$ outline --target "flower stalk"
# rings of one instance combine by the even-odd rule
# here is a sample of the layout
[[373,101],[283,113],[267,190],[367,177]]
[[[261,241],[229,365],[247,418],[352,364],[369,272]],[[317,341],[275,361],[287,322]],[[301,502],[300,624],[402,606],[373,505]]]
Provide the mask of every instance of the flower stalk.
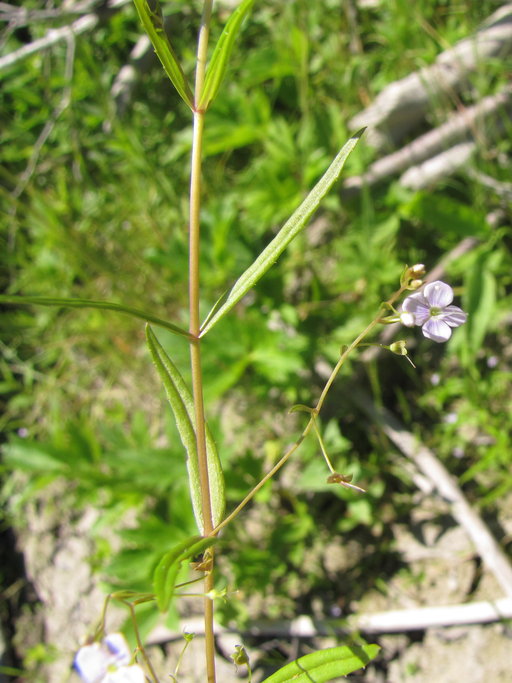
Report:
[[[356,338],[350,345],[343,350],[337,363],[331,373],[314,408],[308,410],[310,418],[306,426],[300,436],[275,465],[247,495],[243,500],[213,531],[211,535],[215,535],[235,518],[257,493],[284,465],[300,446],[312,429],[316,428],[316,419],[320,412],[331,387],[349,355],[354,351],[382,320],[381,311]],[[380,307],[393,309],[393,305],[408,288],[408,284],[401,284],[400,288],[385,302]]]

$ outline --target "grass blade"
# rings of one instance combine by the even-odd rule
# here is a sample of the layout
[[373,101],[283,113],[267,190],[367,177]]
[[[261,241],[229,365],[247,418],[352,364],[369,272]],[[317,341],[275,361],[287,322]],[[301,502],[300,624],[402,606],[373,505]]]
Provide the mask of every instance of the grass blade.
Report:
[[[147,343],[154,363],[165,387],[166,393],[172,408],[181,440],[187,451],[187,463],[192,504],[196,521],[201,532],[204,532],[199,470],[195,430],[195,413],[192,395],[182,376],[157,339],[149,325],[146,328]],[[225,506],[224,478],[215,442],[207,425],[206,428],[206,440],[208,464],[208,469],[213,522],[215,526],[219,524],[223,517]]]
[[380,647],[376,645],[364,645],[362,646],[345,646],[325,649],[304,656],[290,663],[263,681],[263,683],[311,683],[311,681],[318,683],[335,680],[365,666],[378,654]]
[[321,201],[338,178],[349,155],[355,147],[365,129],[363,129],[351,137],[342,148],[322,177],[274,238],[236,282],[223,303],[213,315],[208,315],[207,322],[202,325],[200,336],[205,334],[241,300],[276,261],[284,250],[293,239],[305,226],[311,216],[318,207]]
[[208,67],[202,92],[199,101],[198,108],[205,111],[216,96],[223,78],[226,72],[229,59],[236,38],[240,30],[242,22],[252,8],[254,0],[243,0],[230,17],[216,45]]
[[134,0],[135,5],[143,26],[151,41],[156,53],[162,64],[169,78],[180,95],[190,108],[193,109],[193,95],[185,75],[173,50],[165,32],[163,19],[160,4],[157,0]]
[[171,323],[139,309],[111,302],[74,298],[42,297],[33,296],[0,295],[0,303],[20,305],[31,305],[72,308],[91,308],[108,310],[129,315],[143,320],[147,322],[166,329],[174,333],[188,338],[192,338],[189,332]]

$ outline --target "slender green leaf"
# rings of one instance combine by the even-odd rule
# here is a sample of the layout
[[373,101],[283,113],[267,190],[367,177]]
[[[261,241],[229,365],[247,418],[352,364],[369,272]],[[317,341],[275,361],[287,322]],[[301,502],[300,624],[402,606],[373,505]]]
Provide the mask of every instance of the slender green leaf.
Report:
[[227,297],[229,292],[225,290],[218,299],[213,306],[209,312],[203,324],[203,328],[207,325],[209,321],[215,314],[220,308],[223,303]]
[[121,313],[127,314],[166,329],[176,334],[190,338],[193,338],[190,333],[174,324],[159,318],[140,309],[111,302],[72,298],[43,297],[33,296],[0,295],[0,303],[20,305],[31,305],[74,308],[91,308],[109,310]]
[[252,8],[254,0],[243,0],[239,6],[235,9],[225,26],[223,31],[217,43],[207,69],[204,85],[199,101],[198,108],[201,110],[206,110],[217,94],[224,76],[226,72],[230,55],[232,51],[235,40],[240,30],[242,22]]
[[276,261],[287,246],[304,227],[313,213],[318,207],[321,201],[338,178],[349,155],[356,145],[364,131],[363,129],[351,137],[337,155],[325,173],[298,208],[292,215],[270,243],[249,267],[240,277],[230,291],[226,299],[213,315],[209,315],[201,330],[201,337],[205,334],[241,300]]
[[[187,451],[187,463],[192,504],[197,524],[202,533],[204,530],[199,469],[195,430],[195,411],[192,395],[180,373],[165,351],[148,325],[146,329],[147,343],[153,360],[164,385],[175,419],[181,440]],[[223,517],[225,506],[225,500],[224,479],[221,464],[214,439],[206,424],[206,439],[210,493],[213,521],[214,525],[219,524]]]
[[158,607],[161,612],[166,612],[174,594],[177,576],[184,561],[197,555],[204,552],[208,548],[212,546],[218,539],[214,537],[203,538],[198,536],[194,536],[175,546],[163,555],[154,572],[153,577],[153,587]]
[[362,646],[345,646],[325,649],[302,657],[290,663],[263,681],[263,683],[323,683],[327,681],[335,680],[365,666],[378,654],[380,647],[376,645],[366,645]]
[[162,64],[169,78],[179,94],[189,107],[193,109],[193,94],[184,73],[165,32],[163,18],[159,1],[157,0],[134,0],[135,5],[144,28],[152,43],[156,53]]
[[464,295],[464,309],[468,315],[465,331],[466,356],[473,359],[482,347],[485,336],[495,319],[496,307],[496,279],[493,271],[495,267],[493,253],[481,253],[467,273],[466,280],[466,287]]

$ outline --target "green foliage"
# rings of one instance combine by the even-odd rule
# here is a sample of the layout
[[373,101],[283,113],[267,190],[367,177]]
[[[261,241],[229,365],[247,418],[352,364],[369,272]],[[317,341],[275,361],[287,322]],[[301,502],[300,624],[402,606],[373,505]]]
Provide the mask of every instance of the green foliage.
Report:
[[197,555],[202,554],[215,543],[217,542],[217,538],[211,538],[191,537],[185,541],[165,553],[156,567],[154,572],[153,581],[154,590],[158,606],[161,612],[166,612],[176,589],[176,583],[178,574],[184,561]]
[[[189,530],[192,512],[190,506],[183,503],[187,500],[186,484],[182,479],[186,472],[183,456],[179,447],[156,448],[153,444],[145,417],[140,413],[134,417],[131,431],[127,433],[121,424],[115,425],[92,426],[90,422],[69,421],[55,430],[52,439],[45,442],[13,436],[3,448],[3,464],[6,469],[31,476],[17,496],[17,504],[21,505],[35,495],[38,490],[59,478],[63,477],[73,483],[73,495],[82,506],[92,502],[117,514],[122,514],[129,506],[141,506],[150,494],[165,497],[174,492],[168,502],[168,511],[175,519],[177,525]],[[168,436],[175,442],[173,430],[169,429]]]
[[498,252],[481,252],[475,260],[466,277],[464,296],[465,309],[468,314],[468,323],[465,332],[465,345],[461,351],[466,366],[470,365],[483,345],[486,334],[490,331],[496,312],[497,295],[496,272],[498,272],[502,255]]
[[362,646],[348,646],[325,649],[302,657],[290,663],[271,676],[265,679],[264,683],[287,683],[291,682],[306,683],[312,680],[319,683],[334,680],[341,676],[345,676],[365,666],[377,655],[380,648],[375,645],[366,645]]
[[171,331],[176,334],[187,337],[191,336],[188,332],[169,322],[162,320],[151,314],[131,307],[117,304],[112,302],[75,299],[36,297],[29,297],[0,295],[0,303],[6,303],[22,305],[49,306],[67,308],[94,308],[100,310],[108,310],[122,313],[153,323]]
[[247,294],[275,262],[290,243],[300,232],[304,228],[326,194],[338,178],[349,155],[357,143],[363,131],[359,131],[347,141],[323,176],[281,229],[273,240],[259,255],[235,283],[223,303],[209,315],[201,330],[202,337]]
[[157,54],[169,78],[184,101],[192,109],[194,101],[193,95],[182,68],[177,57],[165,32],[164,21],[159,1],[157,0],[152,0],[151,4],[145,0],[134,0],[140,18],[146,32],[150,38]]
[[206,71],[204,86],[199,96],[198,107],[201,110],[206,110],[210,105],[217,95],[221,84],[227,70],[230,56],[239,31],[244,20],[251,10],[255,0],[242,0],[238,7],[234,10],[218,40]]
[[[147,343],[154,363],[165,388],[168,399],[174,414],[178,430],[183,444],[187,452],[187,463],[192,502],[197,523],[200,531],[204,532],[204,524],[201,503],[201,487],[195,429],[196,423],[193,398],[187,386],[177,368],[165,351],[148,325],[146,329]],[[221,464],[214,439],[207,425],[206,428],[206,442],[208,470],[213,523],[216,527],[222,519],[225,507],[224,479]]]
[[[113,591],[123,587],[147,592],[155,567],[170,539],[184,538],[193,533],[195,527],[188,491],[185,462],[180,446],[155,448],[144,415],[138,414],[133,421],[131,432],[127,433],[120,425],[104,426],[98,431],[86,423],[70,422],[56,431],[51,442],[38,442],[13,437],[3,449],[3,470],[16,472],[2,493],[10,499],[10,515],[16,524],[22,524],[24,505],[38,496],[51,482],[68,481],[67,491],[59,497],[58,506],[71,508],[78,514],[91,505],[101,512],[92,531],[96,544],[96,551],[90,562],[100,570]],[[109,530],[120,527],[121,550],[112,551]],[[138,520],[135,528],[124,528],[123,520],[129,510],[137,511]],[[169,443],[176,443],[175,430],[168,429]],[[55,504],[50,500],[45,504],[50,511]]]

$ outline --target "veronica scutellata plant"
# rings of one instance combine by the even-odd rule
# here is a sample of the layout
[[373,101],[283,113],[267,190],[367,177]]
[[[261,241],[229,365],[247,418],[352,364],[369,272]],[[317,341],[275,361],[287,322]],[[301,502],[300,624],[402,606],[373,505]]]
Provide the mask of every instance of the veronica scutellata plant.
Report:
[[[188,329],[158,317],[151,312],[111,302],[33,297],[3,297],[2,302],[103,309],[124,313],[147,321],[146,337],[149,353],[165,388],[185,451],[192,504],[197,525],[197,534],[176,545],[176,539],[169,538],[170,547],[163,547],[147,592],[124,591],[112,596],[130,607],[135,624],[135,606],[150,602],[164,615],[168,612],[171,601],[181,594],[180,571],[193,561],[203,583],[197,594],[202,600],[204,620],[206,675],[208,683],[216,682],[214,615],[214,599],[223,596],[215,592],[214,582],[216,543],[220,531],[240,513],[262,487],[283,467],[309,435],[316,437],[329,469],[327,482],[354,490],[356,496],[365,491],[351,482],[351,476],[337,472],[328,455],[317,420],[330,389],[350,354],[365,344],[380,324],[400,321],[407,326],[421,326],[425,336],[437,342],[448,340],[453,329],[467,320],[462,310],[452,304],[452,288],[439,281],[421,288],[425,268],[421,264],[405,269],[397,289],[378,309],[374,317],[349,345],[341,349],[338,360],[314,406],[296,405],[291,410],[306,413],[305,425],[300,435],[276,463],[233,510],[226,515],[222,458],[206,422],[203,385],[203,346],[216,325],[246,296],[273,265],[291,242],[306,226],[323,199],[339,178],[347,159],[364,131],[356,132],[341,148],[331,164],[283,226],[202,321],[200,317],[201,289],[202,158],[203,134],[209,107],[216,97],[226,71],[234,41],[252,7],[253,0],[242,0],[230,16],[209,59],[208,44],[213,0],[205,0],[198,38],[195,79],[193,84],[182,67],[167,35],[158,1],[134,0],[141,20],[166,73],[188,109],[193,122],[189,207],[189,266]],[[77,653],[74,666],[86,683],[139,683],[148,679],[155,683],[159,681],[135,629],[137,644],[144,662],[137,663],[120,634],[105,636],[104,614],[101,626]],[[366,665],[379,651],[376,645],[352,646],[322,650],[290,663],[268,679],[266,683],[287,683],[304,676],[309,680],[337,680]],[[191,383],[185,380],[186,375],[168,355],[153,330],[153,326],[161,327],[189,343]],[[400,340],[386,347],[395,354],[407,356],[406,341]],[[242,653],[237,651],[234,662],[249,666]],[[400,313],[394,308],[408,291],[415,291],[404,300]],[[329,679],[321,672],[329,668]]]

